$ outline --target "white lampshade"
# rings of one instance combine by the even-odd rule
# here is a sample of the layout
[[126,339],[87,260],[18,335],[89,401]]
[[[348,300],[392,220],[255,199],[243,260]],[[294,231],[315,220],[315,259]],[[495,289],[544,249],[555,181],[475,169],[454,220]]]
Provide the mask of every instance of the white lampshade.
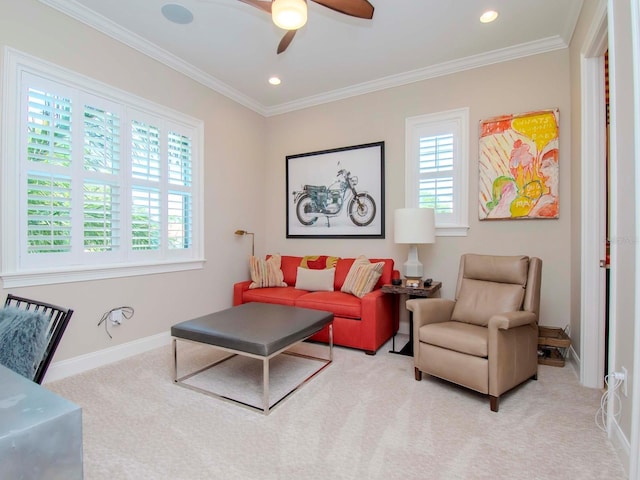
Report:
[[424,244],[435,243],[435,219],[434,210],[429,208],[404,208],[395,211],[394,226],[394,239],[395,243],[410,244]]
[[307,18],[307,6],[305,0],[274,0],[271,7],[272,9],[272,18],[274,23],[279,27],[286,30],[296,30],[305,25]]
[[433,209],[425,208],[404,208],[395,211],[394,222],[394,239],[395,243],[404,244],[410,244],[408,259],[403,266],[404,274],[406,278],[422,278],[423,274],[423,266],[418,257],[417,245],[435,243],[435,215]]

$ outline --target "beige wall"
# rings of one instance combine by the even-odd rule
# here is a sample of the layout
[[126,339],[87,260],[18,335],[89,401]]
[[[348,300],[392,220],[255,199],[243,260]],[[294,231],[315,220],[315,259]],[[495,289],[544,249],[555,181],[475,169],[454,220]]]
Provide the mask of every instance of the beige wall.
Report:
[[[175,322],[230,306],[232,297],[231,282],[246,278],[248,272],[246,257],[250,250],[249,241],[232,235],[237,228],[257,228],[262,222],[261,197],[263,166],[262,162],[266,119],[128,47],[85,26],[34,0],[0,0],[0,47],[12,47],[203,120],[205,125],[205,169],[204,188],[205,210],[205,254],[207,261],[205,268],[197,271],[15,289],[10,292],[75,308],[75,313],[53,361],[59,361],[167,331]],[[135,308],[135,316],[120,327],[110,329],[113,341],[96,325],[104,312],[119,305],[129,305]],[[10,291],[2,290],[0,294],[2,298]]]
[[[468,252],[495,254],[526,254],[543,258],[543,270],[541,324],[565,327],[570,319],[571,194],[570,92],[568,49],[476,69],[348,99],[270,118],[268,124],[268,155],[267,182],[272,192],[266,203],[266,251],[296,254],[319,254],[392,256],[399,267],[406,259],[408,247],[393,244],[393,211],[404,206],[405,118],[412,116],[464,107],[470,107],[469,233],[467,237],[438,237],[435,245],[421,246],[419,252],[427,275],[443,282],[443,296],[453,297],[460,254]],[[285,208],[285,159],[286,155],[371,142],[384,140],[386,148],[386,238],[382,240],[344,240],[286,239]],[[480,120],[503,114],[524,112],[555,107],[560,109],[560,219],[480,222],[477,214],[478,178],[478,125]]]
[[[13,47],[201,119],[205,121],[205,200],[207,265],[202,271],[19,289],[17,293],[75,307],[76,313],[55,360],[64,359],[162,332],[176,321],[231,305],[231,283],[247,275],[248,239],[237,238],[232,233],[237,227],[256,231],[256,253],[320,254],[390,256],[400,265],[406,258],[406,247],[394,245],[391,228],[394,209],[404,206],[404,123],[406,117],[463,107],[470,107],[470,229],[467,237],[439,237],[435,245],[422,247],[420,254],[429,276],[444,281],[443,296],[452,296],[459,256],[466,252],[515,254],[523,253],[541,257],[544,263],[541,323],[564,327],[571,316],[570,290],[571,286],[571,144],[566,133],[570,131],[569,59],[567,50],[543,54],[373,93],[266,119],[147,57],[33,0],[18,2],[0,0],[5,12],[0,19],[0,45]],[[377,141],[386,141],[386,240],[305,240],[285,238],[285,155]],[[477,221],[477,122],[496,115],[557,107],[560,111],[560,220],[483,222]],[[95,325],[106,310],[125,303],[136,308],[135,318],[113,331],[113,341]]]

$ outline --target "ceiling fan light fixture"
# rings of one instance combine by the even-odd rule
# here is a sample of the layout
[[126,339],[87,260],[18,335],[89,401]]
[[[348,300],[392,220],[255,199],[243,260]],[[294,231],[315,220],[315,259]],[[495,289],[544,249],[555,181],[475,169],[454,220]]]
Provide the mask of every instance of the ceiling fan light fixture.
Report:
[[287,30],[296,30],[302,27],[307,22],[307,5],[305,0],[274,0],[272,4],[272,18],[274,23],[280,28]]

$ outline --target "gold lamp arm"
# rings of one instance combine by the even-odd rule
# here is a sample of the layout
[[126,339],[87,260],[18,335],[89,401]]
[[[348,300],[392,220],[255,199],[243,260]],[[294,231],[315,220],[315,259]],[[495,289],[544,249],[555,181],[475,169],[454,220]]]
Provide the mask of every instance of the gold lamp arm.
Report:
[[236,236],[237,235],[242,236],[247,235],[251,235],[252,241],[252,248],[251,253],[252,251],[252,256],[255,256],[255,247],[254,249],[255,243],[255,236],[253,232],[249,232],[245,230],[237,230],[234,232]]

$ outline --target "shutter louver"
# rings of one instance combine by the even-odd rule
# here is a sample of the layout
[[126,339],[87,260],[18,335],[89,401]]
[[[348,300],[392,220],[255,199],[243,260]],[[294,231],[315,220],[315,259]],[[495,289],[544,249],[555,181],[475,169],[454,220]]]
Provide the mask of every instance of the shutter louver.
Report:
[[160,194],[157,189],[148,189],[137,187],[132,189],[131,236],[131,246],[134,251],[147,250],[158,250],[160,247],[160,221],[161,209]]
[[159,129],[155,127],[142,122],[132,121],[132,149],[131,153],[132,167],[132,178],[151,181],[160,181],[160,152]]
[[71,134],[72,129],[71,122],[71,99],[29,88],[28,93],[27,138],[27,160],[30,162],[54,166],[69,167],[71,163],[71,153],[72,149]]
[[29,171],[27,178],[27,254],[71,252],[71,179],[67,177],[42,174]]
[[454,160],[453,134],[447,134],[420,138],[419,151],[419,168],[420,172],[419,191],[419,206],[423,208],[433,208],[438,213],[452,213],[454,204],[453,189],[453,164]]
[[191,195],[177,192],[170,192],[168,198],[168,247],[171,249],[182,249],[191,248],[192,244],[192,206]]
[[120,212],[119,186],[90,182],[84,182],[84,199],[83,203],[84,209],[84,252],[105,252],[118,249],[120,244]]
[[91,106],[85,105],[84,110],[84,141],[85,145],[84,154],[84,170],[98,173],[117,175],[120,168],[120,121],[117,115]]
[[192,163],[191,140],[187,137],[173,132],[169,132],[168,137],[168,151],[169,173],[169,183],[177,185],[187,186],[191,186],[192,180]]

